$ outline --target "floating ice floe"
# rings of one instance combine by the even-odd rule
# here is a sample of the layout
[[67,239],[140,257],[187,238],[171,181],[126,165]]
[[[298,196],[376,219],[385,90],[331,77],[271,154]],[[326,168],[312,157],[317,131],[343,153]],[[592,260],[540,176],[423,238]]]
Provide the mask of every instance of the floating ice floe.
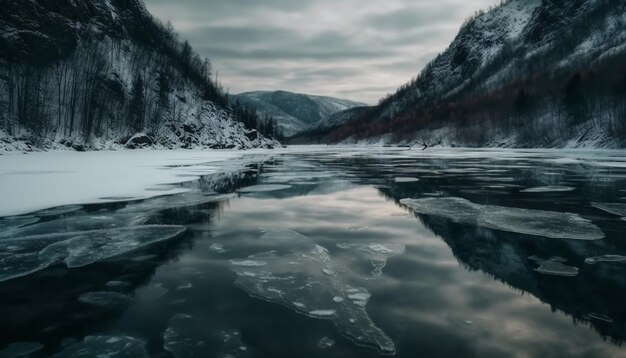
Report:
[[419,180],[418,178],[410,177],[397,177],[393,179],[395,183],[411,183],[418,182]]
[[86,336],[83,341],[78,342],[71,345],[52,357],[61,358],[90,357],[119,357],[148,358],[149,356],[145,347],[145,342],[129,336]]
[[383,269],[386,265],[388,258],[401,255],[405,252],[405,245],[401,244],[381,244],[377,243],[363,244],[355,244],[341,243],[336,246],[342,249],[356,249],[367,254],[373,267],[372,274],[373,277],[381,277]]
[[585,315],[582,317],[588,320],[597,320],[609,323],[613,323],[614,321],[612,318],[605,315],[600,314],[596,313],[590,313]]
[[541,186],[543,187],[538,187],[530,188],[523,190],[519,192],[526,193],[540,193],[561,192],[570,192],[575,190],[575,188],[574,187],[562,186]]
[[247,345],[242,341],[240,332],[236,330],[223,330],[218,332],[204,326],[202,322],[187,314],[177,314],[171,318],[168,326],[164,334],[164,348],[176,358],[226,357],[237,357],[242,358],[250,356],[250,351]]
[[167,209],[171,209],[197,206],[212,203],[216,203],[235,198],[233,194],[214,194],[206,195],[198,191],[191,191],[185,193],[158,197],[134,203],[130,203],[125,207],[117,211],[120,213],[142,213]]
[[155,243],[171,239],[178,236],[186,230],[183,226],[172,226],[148,225],[136,227],[43,235],[30,236],[0,240],[0,282],[34,273],[54,264],[64,262],[68,268],[81,267],[139,249]]
[[288,189],[292,187],[291,185],[268,184],[264,185],[256,185],[243,188],[239,189],[238,192],[241,193],[249,193],[264,192],[268,192]]
[[125,306],[131,303],[132,299],[130,296],[116,292],[101,291],[99,292],[91,292],[85,293],[79,296],[78,301],[87,304],[96,306],[107,307]]
[[626,204],[622,203],[592,203],[592,206],[596,208],[615,215],[620,216],[626,216]]
[[604,233],[590,221],[581,217],[577,214],[564,212],[556,212],[506,207],[475,204],[465,199],[451,197],[453,198],[438,198],[404,199],[400,201],[403,205],[408,206],[418,213],[427,215],[440,216],[461,224],[476,225],[491,229],[544,237],[566,239],[589,240],[598,240],[605,237]]
[[82,215],[59,218],[54,220],[38,223],[20,228],[16,228],[5,230],[0,233],[0,238],[17,238],[31,236],[48,234],[65,233],[111,229],[130,226],[137,226],[142,225],[147,222],[148,216],[143,214],[127,215],[113,214],[115,215]]
[[335,341],[328,337],[323,337],[318,343],[318,347],[325,349],[331,348],[335,345]]
[[554,257],[550,259],[546,260],[540,258],[535,256],[528,257],[540,266],[534,270],[538,272],[547,275],[573,277],[578,275],[579,269],[575,267],[565,265],[566,259],[559,257]]
[[626,262],[626,256],[616,255],[605,255],[601,256],[586,258],[585,261],[586,264],[609,263],[615,263]]
[[383,354],[395,354],[395,348],[391,339],[372,322],[365,309],[370,294],[366,289],[348,286],[338,275],[327,250],[323,247],[315,244],[312,240],[296,232],[288,230],[265,230],[258,243],[267,246],[271,251],[265,252],[243,259],[231,261],[231,270],[237,274],[235,285],[246,291],[253,297],[281,304],[297,312],[311,317],[333,321],[338,332],[360,345],[376,348]]
[[4,350],[0,350],[0,357],[11,358],[23,357],[28,356],[39,351],[44,348],[43,344],[36,342],[19,342],[8,345]]
[[209,249],[212,251],[219,253],[224,253],[228,251],[229,250],[224,249],[223,245],[218,243],[214,243],[210,245]]

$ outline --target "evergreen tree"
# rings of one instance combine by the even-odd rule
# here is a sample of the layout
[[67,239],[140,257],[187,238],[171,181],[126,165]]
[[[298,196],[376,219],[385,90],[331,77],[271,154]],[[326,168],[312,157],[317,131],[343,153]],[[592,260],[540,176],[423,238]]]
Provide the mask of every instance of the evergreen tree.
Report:
[[169,108],[169,94],[171,91],[171,84],[168,76],[164,70],[160,70],[157,79],[157,83],[158,103],[160,107],[165,108]]

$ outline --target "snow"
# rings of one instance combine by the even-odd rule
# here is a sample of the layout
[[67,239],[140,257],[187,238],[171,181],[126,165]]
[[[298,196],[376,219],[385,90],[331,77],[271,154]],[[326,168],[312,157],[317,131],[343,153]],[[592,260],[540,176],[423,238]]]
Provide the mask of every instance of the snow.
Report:
[[256,242],[259,246],[263,246],[275,250],[270,252],[262,252],[248,258],[264,257],[265,265],[253,267],[240,266],[235,264],[231,265],[231,270],[237,274],[235,285],[249,293],[253,297],[281,304],[297,312],[313,318],[332,320],[338,332],[360,345],[376,348],[383,354],[392,354],[396,351],[392,340],[374,324],[365,309],[370,294],[366,289],[350,287],[338,274],[328,251],[323,247],[316,244],[311,239],[293,231],[278,229],[269,229],[264,231]]
[[411,208],[418,213],[443,217],[462,224],[482,226],[491,229],[530,235],[554,238],[584,240],[598,240],[605,237],[602,231],[588,220],[581,217],[577,214],[564,212],[557,212],[475,204],[462,198],[425,198],[421,199],[402,199],[401,203]]
[[[168,194],[181,193],[184,189],[161,186],[194,180],[203,174],[209,174],[237,166],[243,155],[241,151],[214,150],[201,151],[138,150],[140,151],[108,151],[84,153],[65,151],[23,154],[11,153],[0,156],[0,217],[23,214],[63,205],[111,202],[117,197],[126,197],[142,199]],[[167,191],[155,191],[150,188],[162,188]]]

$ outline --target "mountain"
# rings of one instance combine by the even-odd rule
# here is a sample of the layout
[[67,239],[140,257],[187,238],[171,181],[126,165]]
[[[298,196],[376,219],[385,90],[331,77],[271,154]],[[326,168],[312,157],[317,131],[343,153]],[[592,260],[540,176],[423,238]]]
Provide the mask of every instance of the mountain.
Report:
[[161,24],[150,15],[141,0],[3,0],[0,16],[0,151],[59,148],[66,147],[80,150],[123,147],[132,148],[147,146],[163,148],[237,148],[270,147],[278,144],[256,131],[258,118],[239,118],[237,108],[231,107],[219,84],[212,81],[210,62],[199,57],[186,42],[181,42],[171,27]]
[[244,105],[255,110],[261,115],[272,117],[277,121],[279,127],[282,131],[284,136],[290,136],[303,129],[307,126],[319,121],[325,120],[335,113],[355,107],[365,106],[365,104],[347,100],[328,97],[317,96],[283,91],[254,91],[231,96],[231,101],[238,101]]
[[373,108],[368,106],[361,106],[359,107],[355,107],[338,112],[326,118],[309,125],[293,135],[289,139],[290,143],[310,143],[312,142],[321,143],[329,141],[328,134],[339,128],[352,122],[367,114]]
[[425,67],[422,72],[392,95],[385,98],[368,114],[329,133],[329,140],[335,142],[382,142],[429,145],[436,143],[451,145],[479,146],[556,147],[589,145],[607,147],[626,147],[626,30],[626,3],[622,0],[509,0],[466,21],[450,46]]

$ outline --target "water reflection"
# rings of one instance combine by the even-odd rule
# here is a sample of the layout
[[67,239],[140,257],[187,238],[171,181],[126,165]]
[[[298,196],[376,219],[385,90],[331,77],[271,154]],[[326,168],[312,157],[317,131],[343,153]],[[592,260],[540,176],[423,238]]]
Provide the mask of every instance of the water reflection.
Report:
[[[396,356],[616,356],[624,353],[621,345],[626,336],[626,280],[621,255],[626,255],[625,224],[620,217],[594,207],[592,203],[621,203],[626,189],[626,170],[621,157],[579,158],[539,152],[511,152],[490,157],[479,152],[429,156],[413,152],[352,153],[327,151],[323,153],[281,155],[238,171],[201,177],[198,181],[180,186],[188,193],[140,201],[60,209],[11,222],[0,222],[4,239],[25,234],[91,230],[132,225],[184,225],[185,235],[76,269],[59,264],[27,276],[0,283],[0,347],[19,342],[41,342],[45,347],[33,356],[63,355],[91,341],[84,336],[129,337],[152,357],[228,355],[236,356],[307,357],[373,357],[395,350]],[[593,223],[606,237],[593,241],[570,240],[494,230],[465,220],[462,225],[449,217],[419,214],[400,204],[401,199],[460,197],[478,205],[573,213]],[[360,344],[358,337],[373,326],[377,344]],[[275,186],[273,191],[239,191],[256,185]],[[257,261],[265,265],[233,268],[233,262]],[[315,319],[310,317],[340,311],[336,319]],[[121,302],[106,292],[125,295],[130,302]],[[292,239],[282,244],[279,236],[287,231]],[[356,304],[341,310],[347,299]],[[613,259],[588,261],[603,256]],[[306,310],[298,304],[315,306]]]

